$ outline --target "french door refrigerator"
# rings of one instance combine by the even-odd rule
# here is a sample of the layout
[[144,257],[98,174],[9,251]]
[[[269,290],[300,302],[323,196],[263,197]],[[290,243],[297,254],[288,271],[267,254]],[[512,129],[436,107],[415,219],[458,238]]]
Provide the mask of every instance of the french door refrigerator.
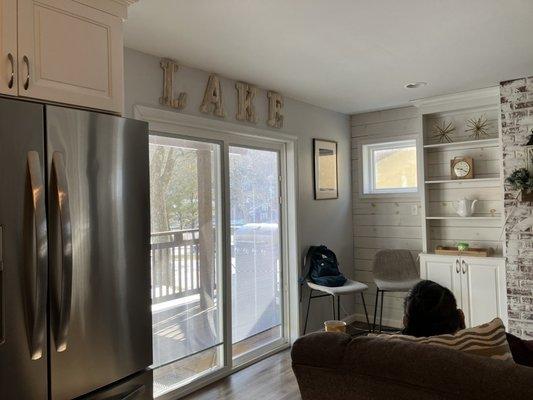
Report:
[[145,123],[102,114],[8,99],[0,100],[0,400],[48,399],[61,400],[81,397],[95,399],[151,399],[151,379],[143,373],[152,361],[149,253],[149,179],[147,127]]

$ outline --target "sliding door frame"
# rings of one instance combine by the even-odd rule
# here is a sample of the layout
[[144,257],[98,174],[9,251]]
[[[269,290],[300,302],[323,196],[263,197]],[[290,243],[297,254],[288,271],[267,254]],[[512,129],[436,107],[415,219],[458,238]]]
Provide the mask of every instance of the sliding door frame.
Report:
[[[286,195],[283,191],[284,183],[286,180],[286,163],[284,155],[286,154],[286,147],[284,143],[276,142],[269,142],[252,140],[248,137],[242,138],[232,138],[233,140],[226,142],[223,156],[227,157],[226,163],[229,167],[229,153],[230,147],[235,147],[245,149],[274,152],[277,154],[278,182],[278,194],[280,198],[279,205],[279,226],[280,246],[279,251],[281,268],[282,326],[282,337],[272,342],[243,354],[237,357],[232,359],[232,367],[238,365],[252,361],[266,352],[286,345],[290,342],[289,315],[290,311],[288,307],[289,290],[287,277],[289,274],[289,261],[285,253],[285,249],[287,246],[285,236],[285,200]],[[230,200],[230,183],[229,169],[228,167],[227,195]],[[229,249],[230,253],[227,265],[231,265],[231,249]],[[227,207],[229,212],[231,207]],[[235,343],[231,343],[232,348]]]
[[[297,214],[297,140],[295,136],[284,134],[278,132],[206,118],[197,117],[165,110],[136,105],[134,109],[134,118],[148,122],[151,134],[212,143],[221,145],[221,174],[220,178],[221,194],[222,251],[223,319],[223,333],[224,363],[222,367],[212,372],[207,372],[191,382],[158,397],[161,400],[177,399],[280,351],[289,347],[300,334],[299,317],[298,281],[299,268]],[[280,248],[282,284],[282,318],[283,330],[281,339],[244,354],[238,358],[239,364],[234,366],[232,332],[231,267],[231,244],[229,239],[231,235],[229,198],[230,200],[229,150],[231,146],[279,152],[279,174],[282,178],[279,187],[281,199],[280,206],[281,237]]]

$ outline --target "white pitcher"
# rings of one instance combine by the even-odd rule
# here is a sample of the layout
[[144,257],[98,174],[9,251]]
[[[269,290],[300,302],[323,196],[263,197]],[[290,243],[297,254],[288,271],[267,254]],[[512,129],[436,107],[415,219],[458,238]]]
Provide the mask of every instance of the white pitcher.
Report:
[[456,201],[452,203],[453,207],[459,216],[463,217],[467,217],[471,216],[474,212],[474,207],[478,200],[470,200],[465,198],[458,201]]

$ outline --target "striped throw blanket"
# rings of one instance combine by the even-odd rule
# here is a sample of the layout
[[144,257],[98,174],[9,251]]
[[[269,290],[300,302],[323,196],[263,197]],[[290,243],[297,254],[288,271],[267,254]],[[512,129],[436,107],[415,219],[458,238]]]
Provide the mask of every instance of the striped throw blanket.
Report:
[[467,353],[512,362],[513,358],[506,338],[505,327],[501,319],[497,318],[490,322],[475,327],[462,330],[454,334],[450,334],[428,337],[416,337],[398,334],[370,334],[369,336],[391,340],[404,341],[446,347],[461,351]]

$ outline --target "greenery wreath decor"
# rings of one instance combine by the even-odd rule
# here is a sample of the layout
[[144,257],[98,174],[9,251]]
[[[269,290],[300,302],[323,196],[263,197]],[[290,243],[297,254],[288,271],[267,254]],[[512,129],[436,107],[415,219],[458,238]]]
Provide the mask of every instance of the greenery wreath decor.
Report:
[[521,201],[533,201],[533,178],[527,168],[521,168],[516,170],[507,178],[506,177],[506,182],[510,185],[513,190],[520,190]]
[[531,193],[533,190],[533,178],[530,173],[526,168],[521,168],[514,171],[506,180],[507,183],[510,184],[513,189],[516,190],[526,191],[527,193]]

